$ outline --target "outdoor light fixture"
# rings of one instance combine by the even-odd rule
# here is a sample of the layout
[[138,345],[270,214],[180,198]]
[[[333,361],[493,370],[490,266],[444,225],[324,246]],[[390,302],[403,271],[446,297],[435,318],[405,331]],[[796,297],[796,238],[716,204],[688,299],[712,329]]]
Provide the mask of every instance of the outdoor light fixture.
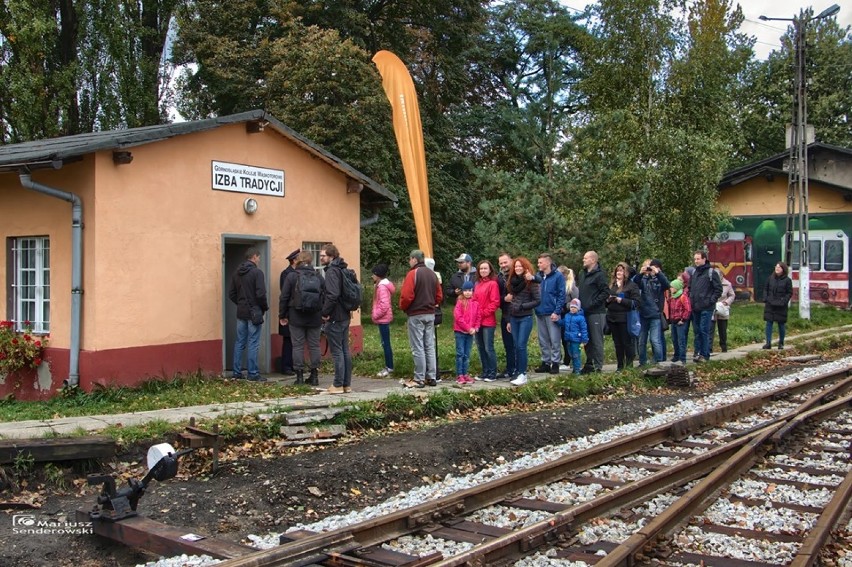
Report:
[[129,151],[113,151],[113,160],[116,165],[122,165],[131,163],[133,159],[132,153]]
[[248,198],[244,200],[243,206],[245,213],[251,215],[255,213],[258,209],[258,205],[257,201],[253,198]]
[[246,131],[250,134],[259,133],[263,132],[265,128],[268,124],[268,121],[264,120],[254,120],[246,123]]

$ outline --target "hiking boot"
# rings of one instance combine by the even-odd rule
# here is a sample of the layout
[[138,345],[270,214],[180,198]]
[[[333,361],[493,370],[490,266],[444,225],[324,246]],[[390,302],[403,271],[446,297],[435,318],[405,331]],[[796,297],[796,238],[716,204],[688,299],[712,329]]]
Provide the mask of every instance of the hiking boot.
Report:
[[426,385],[429,386],[433,387],[437,386],[437,380],[435,379],[427,379],[426,381]]
[[326,393],[333,394],[341,394],[345,393],[345,388],[341,386],[339,387],[333,385],[326,389]]
[[550,363],[548,363],[542,362],[538,367],[534,369],[535,374],[536,373],[549,373],[551,368],[551,367]]
[[314,368],[312,368],[311,370],[310,368],[310,373],[308,383],[313,386],[317,386],[319,385],[318,376],[318,369]]
[[560,364],[557,362],[555,362],[550,364],[549,373],[552,374],[559,374],[560,370]]
[[772,348],[770,343],[767,343],[762,346],[762,349],[767,350],[771,349]]
[[784,348],[785,348],[783,343],[779,343],[777,348],[779,349],[777,350],[784,350]]
[[294,382],[294,385],[300,385],[305,383],[303,374],[303,370],[300,369],[295,371],[296,378]]

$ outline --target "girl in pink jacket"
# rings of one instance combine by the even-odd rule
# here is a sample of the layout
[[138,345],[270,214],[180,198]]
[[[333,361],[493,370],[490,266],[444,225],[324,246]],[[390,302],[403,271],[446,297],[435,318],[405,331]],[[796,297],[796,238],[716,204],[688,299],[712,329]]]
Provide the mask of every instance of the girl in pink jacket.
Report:
[[474,336],[480,327],[481,319],[480,306],[473,297],[474,285],[470,280],[462,284],[462,294],[457,300],[454,310],[454,324],[456,351],[456,361],[457,383],[462,384],[467,384],[475,382],[468,374],[470,359],[470,354]]
[[372,269],[372,276],[375,286],[371,316],[372,320],[378,327],[385,360],[385,368],[378,373],[378,377],[385,377],[393,373],[393,356],[390,338],[390,324],[393,320],[392,297],[396,287],[388,278],[388,266],[384,264],[379,264]]

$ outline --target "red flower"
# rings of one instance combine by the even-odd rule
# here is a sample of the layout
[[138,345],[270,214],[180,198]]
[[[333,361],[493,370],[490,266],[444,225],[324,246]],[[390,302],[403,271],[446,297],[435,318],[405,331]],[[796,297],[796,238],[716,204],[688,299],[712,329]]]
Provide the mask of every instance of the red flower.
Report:
[[37,357],[38,358],[33,359],[33,366],[35,367],[39,366],[42,362],[42,359]]
[[32,339],[32,337],[28,334],[24,334],[23,337],[25,341],[30,342]]
[[25,320],[23,323],[24,326],[29,327],[31,326],[31,322],[29,320]]
[[11,344],[16,345],[18,344],[18,342],[17,338],[13,338],[11,341]]
[[39,347],[41,347],[41,341],[37,341],[39,340],[35,341],[34,346]]

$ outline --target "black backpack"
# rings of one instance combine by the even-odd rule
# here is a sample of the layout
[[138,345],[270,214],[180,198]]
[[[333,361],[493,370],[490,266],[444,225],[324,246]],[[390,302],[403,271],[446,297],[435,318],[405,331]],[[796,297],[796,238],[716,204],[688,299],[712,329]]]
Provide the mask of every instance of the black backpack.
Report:
[[358,281],[355,272],[350,269],[342,269],[340,303],[347,311],[354,311],[360,308],[362,300],[362,286]]
[[322,283],[319,274],[314,270],[298,269],[292,304],[293,308],[301,312],[308,313],[312,313],[319,312],[322,306]]

